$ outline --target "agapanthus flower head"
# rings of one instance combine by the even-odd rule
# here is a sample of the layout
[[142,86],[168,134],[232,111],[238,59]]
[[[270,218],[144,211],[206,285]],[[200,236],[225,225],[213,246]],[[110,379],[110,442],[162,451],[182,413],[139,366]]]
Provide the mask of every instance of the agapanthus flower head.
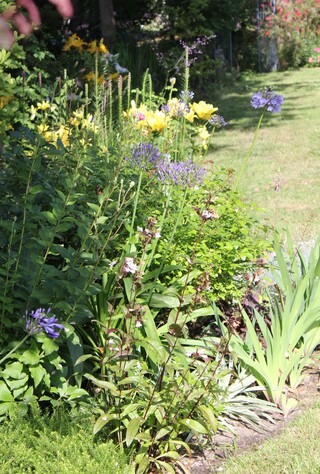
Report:
[[55,329],[64,329],[63,325],[58,323],[55,315],[49,316],[51,309],[46,310],[43,308],[38,308],[37,310],[29,312],[27,310],[26,313],[23,317],[26,321],[26,330],[30,335],[35,334],[41,332],[45,332],[49,337],[53,338],[57,338],[60,334]]
[[178,185],[184,187],[194,187],[203,185],[203,180],[206,170],[199,165],[198,163],[194,163],[190,160],[178,162],[176,160],[171,162],[169,157],[164,157],[166,158],[158,162],[156,166],[159,180],[167,184],[173,184]]
[[226,127],[227,123],[224,118],[220,115],[213,115],[209,121],[209,122],[213,127],[218,128]]
[[194,92],[192,91],[188,91],[182,90],[180,93],[180,97],[183,102],[187,104],[188,103],[194,98]]
[[272,89],[266,88],[264,91],[256,93],[252,96],[251,101],[251,106],[256,109],[261,108],[266,108],[266,110],[272,113],[276,113],[280,112],[283,101],[283,96],[275,93]]
[[146,143],[142,142],[135,145],[131,150],[131,155],[125,157],[125,160],[129,162],[132,165],[140,169],[146,169],[150,164],[154,167],[155,164],[160,160],[162,156],[160,151],[159,151],[158,147],[151,143]]
[[174,99],[171,99],[165,104],[161,107],[162,111],[169,115],[171,116],[169,117],[183,117],[188,111],[189,113],[189,109],[185,102],[176,98],[172,98]]

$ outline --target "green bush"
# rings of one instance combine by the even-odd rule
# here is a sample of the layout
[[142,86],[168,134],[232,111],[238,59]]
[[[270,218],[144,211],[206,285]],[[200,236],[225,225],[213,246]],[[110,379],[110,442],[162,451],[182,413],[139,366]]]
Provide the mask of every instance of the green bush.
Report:
[[129,468],[122,450],[115,447],[111,441],[98,440],[92,433],[92,428],[89,422],[80,424],[72,421],[66,414],[49,416],[37,414],[26,418],[16,418],[0,426],[0,472],[4,474],[25,474],[30,473],[43,474],[47,473],[54,474],[93,474],[97,473],[112,474],[124,474],[129,472]]

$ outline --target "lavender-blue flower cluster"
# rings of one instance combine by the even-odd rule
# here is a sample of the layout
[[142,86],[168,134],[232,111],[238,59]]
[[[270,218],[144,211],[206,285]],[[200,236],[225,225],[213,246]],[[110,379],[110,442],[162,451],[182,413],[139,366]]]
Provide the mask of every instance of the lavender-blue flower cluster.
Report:
[[203,184],[203,180],[206,170],[199,165],[198,163],[194,163],[190,160],[184,162],[180,162],[174,161],[172,162],[167,158],[159,161],[157,165],[157,171],[159,180],[166,184],[173,184],[178,185],[184,187],[190,187],[200,186]]
[[209,122],[213,127],[218,128],[224,127],[228,124],[227,123],[223,117],[219,115],[214,115],[210,118]]
[[47,311],[43,308],[39,308],[36,310],[29,313],[28,310],[23,318],[26,319],[26,330],[30,335],[35,334],[41,332],[45,332],[49,337],[53,338],[57,338],[60,334],[55,329],[64,329],[64,325],[57,323],[57,319],[55,315],[49,316],[51,310],[50,307]]
[[263,92],[259,92],[254,94],[251,99],[251,106],[256,109],[261,108],[266,108],[266,110],[272,113],[276,113],[280,112],[283,101],[283,96],[275,93],[275,92],[268,88],[266,88]]
[[177,102],[175,102],[171,104],[170,103],[162,105],[162,108],[161,106],[162,111],[174,117],[184,117],[187,112],[188,114],[189,110],[189,109],[186,103],[181,99]]
[[125,157],[125,160],[134,166],[144,170],[147,168],[147,165],[151,164],[155,165],[161,158],[162,156],[159,150],[156,146],[151,143],[146,143],[142,142],[137,144],[131,151],[131,155]]
[[194,92],[192,91],[188,91],[182,90],[180,93],[180,97],[182,101],[186,104],[190,102],[194,97]]

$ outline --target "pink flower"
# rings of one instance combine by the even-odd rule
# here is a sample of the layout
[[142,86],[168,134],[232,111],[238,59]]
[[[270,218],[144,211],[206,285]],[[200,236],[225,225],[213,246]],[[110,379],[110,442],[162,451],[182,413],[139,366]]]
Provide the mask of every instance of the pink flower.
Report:
[[320,53],[320,48],[319,47],[315,47],[317,48],[314,48],[314,50],[316,53]]
[[308,59],[308,63],[313,63],[314,61],[312,57],[309,57]]

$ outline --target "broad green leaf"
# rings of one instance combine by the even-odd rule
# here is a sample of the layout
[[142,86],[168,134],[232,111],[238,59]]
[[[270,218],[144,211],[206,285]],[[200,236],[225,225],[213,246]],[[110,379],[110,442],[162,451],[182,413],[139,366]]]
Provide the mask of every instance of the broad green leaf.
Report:
[[[10,389],[11,391],[16,390],[26,386],[26,385],[28,381],[28,376],[25,374],[21,374],[24,376],[18,379],[6,379],[6,382]],[[25,389],[24,387],[22,391],[26,390]]]
[[14,400],[14,399],[10,391],[4,381],[0,381],[0,401],[7,402],[13,402]]
[[97,214],[101,213],[100,212],[100,207],[96,204],[87,202],[87,206],[91,209]]
[[91,354],[85,354],[81,356],[80,356],[75,362],[74,366],[76,367],[77,365],[82,363],[87,360],[91,358],[93,358],[95,357]]
[[55,215],[52,212],[48,211],[42,211],[42,213],[41,213],[46,219],[50,224],[56,225],[57,221],[57,219]]
[[150,307],[157,308],[176,308],[180,306],[180,301],[178,297],[162,294],[154,293],[151,298],[150,305]]
[[34,340],[30,348],[31,349],[26,350],[19,358],[19,360],[23,363],[27,365],[38,365],[40,361],[40,354],[39,350],[35,341]]
[[176,451],[166,451],[166,452],[156,457],[155,459],[158,460],[162,458],[170,458],[175,460],[180,458],[180,456],[178,452]]
[[73,400],[77,398],[83,397],[83,396],[87,397],[88,396],[88,392],[85,390],[84,389],[69,385],[67,389],[66,394],[68,396],[68,400]]
[[117,385],[132,384],[138,384],[141,379],[141,377],[137,376],[128,376],[130,377],[125,377],[125,378],[117,382],[119,384]]
[[45,191],[45,187],[42,185],[34,185],[29,188],[29,193],[33,195],[37,194],[41,192]]
[[40,383],[46,374],[46,370],[40,365],[37,366],[29,368],[30,373],[34,381],[34,386],[37,387]]
[[139,403],[129,403],[121,412],[121,417],[124,418],[130,413],[137,410],[142,405]]
[[126,433],[126,437],[125,441],[127,446],[129,447],[135,438],[139,430],[139,428],[142,422],[142,420],[140,417],[136,417],[136,418],[131,419],[127,427]]
[[170,433],[171,433],[172,429],[168,428],[161,428],[157,433],[155,438],[155,442],[156,441],[166,436]]
[[180,424],[184,425],[185,426],[196,433],[203,434],[208,434],[208,432],[206,428],[199,422],[195,420],[191,419],[185,419],[183,420],[179,420]]
[[108,413],[101,415],[97,420],[94,426],[93,430],[93,434],[95,434],[99,432],[105,425],[111,421],[115,420],[118,418],[117,415],[113,414],[106,414]]
[[218,426],[218,421],[212,410],[209,407],[202,405],[198,407],[199,408],[207,425],[210,426],[211,430],[215,433],[217,432]]
[[150,463],[149,458],[150,457],[146,454],[142,454],[144,455],[138,455],[136,458],[136,462],[138,466],[137,469],[137,474],[144,474],[146,471]]
[[16,403],[12,398],[12,401],[3,403],[0,403],[0,415],[6,414],[7,413],[12,412],[12,410],[16,407]]
[[171,474],[175,474],[176,472],[172,465],[164,461],[157,460],[156,463],[158,465],[164,469],[164,472]]
[[1,372],[2,377],[6,379],[6,378],[10,378],[17,379],[22,378],[26,375],[22,372],[23,370],[23,366],[24,365],[19,362],[14,362],[8,365],[7,365],[5,369]]
[[97,379],[90,374],[85,374],[84,377],[91,381],[96,385],[101,388],[103,388],[107,390],[109,390],[114,394],[118,394],[119,392],[119,391],[116,386],[116,385],[111,382],[105,381],[101,381]]
[[57,351],[59,347],[52,339],[48,337],[44,337],[42,344],[42,348],[45,354],[45,355],[49,355],[52,353]]

